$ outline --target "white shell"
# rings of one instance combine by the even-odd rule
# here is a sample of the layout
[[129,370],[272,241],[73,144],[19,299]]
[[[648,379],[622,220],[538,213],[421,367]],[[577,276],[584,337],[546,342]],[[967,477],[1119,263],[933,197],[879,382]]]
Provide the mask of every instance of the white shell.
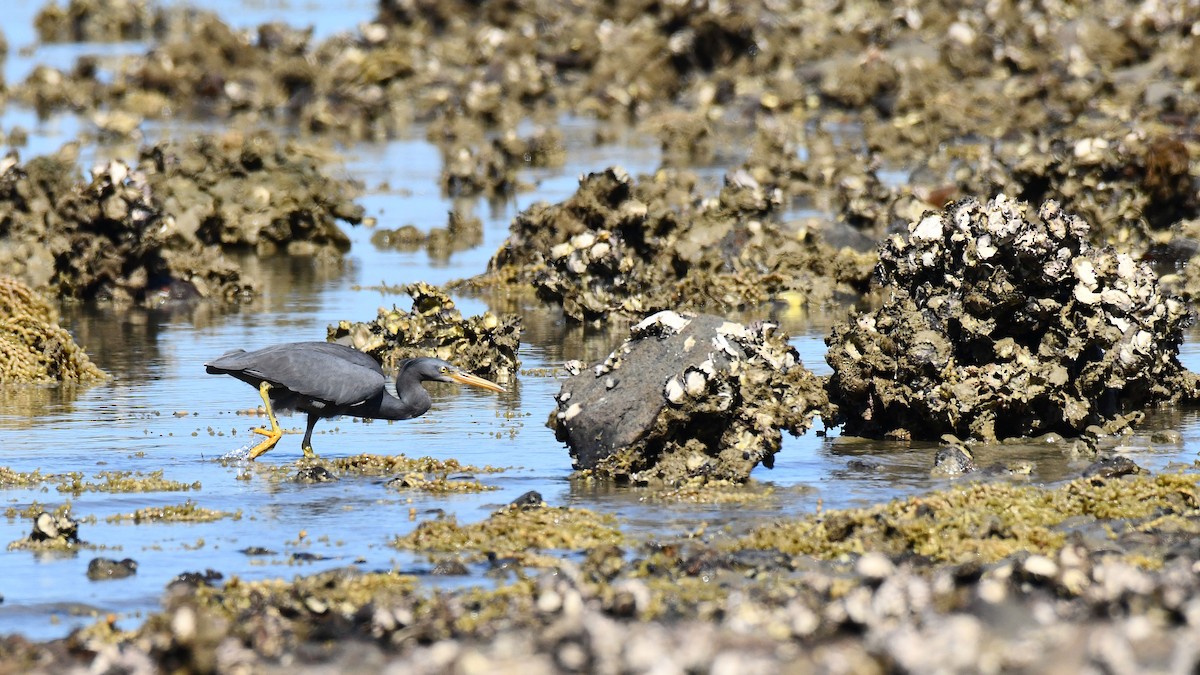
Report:
[[664,394],[668,401],[674,404],[678,404],[683,400],[685,393],[683,385],[680,382],[678,377],[672,377],[667,382],[664,390]]
[[940,215],[930,215],[919,222],[913,229],[911,233],[913,239],[922,240],[930,240],[941,239],[943,232],[943,224]]

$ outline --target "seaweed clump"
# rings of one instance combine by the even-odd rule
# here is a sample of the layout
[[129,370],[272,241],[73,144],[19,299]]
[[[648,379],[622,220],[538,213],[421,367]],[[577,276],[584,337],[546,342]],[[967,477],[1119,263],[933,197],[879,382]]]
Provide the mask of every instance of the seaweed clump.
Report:
[[502,384],[511,381],[520,365],[517,355],[521,329],[520,318],[513,315],[500,318],[490,312],[465,319],[455,306],[454,301],[440,289],[425,283],[407,285],[406,290],[413,300],[412,310],[408,312],[394,307],[390,310],[380,309],[378,317],[370,322],[352,322],[344,320],[329,328],[328,339],[345,343],[378,359],[385,367],[394,369],[398,361],[407,358],[431,356],[443,359]]
[[611,353],[606,361],[586,370],[581,368],[563,384],[548,424],[559,439],[569,444],[575,467],[588,475],[626,482],[680,484],[690,480],[746,482],[752,469],[760,463],[770,468],[781,445],[781,428],[797,436],[809,428],[818,409],[827,404],[822,380],[803,367],[795,350],[771,323],[756,323],[748,327],[710,315],[686,315],[662,311],[633,326],[630,339]]
[[827,360],[834,371],[829,383],[830,400],[836,407],[836,422],[845,424],[847,434],[935,440],[946,433],[988,440],[1053,432],[1076,436],[1094,425],[1096,433],[1112,433],[1139,422],[1145,405],[1196,398],[1198,378],[1181,367],[1177,356],[1188,317],[1186,305],[1162,291],[1152,269],[1129,256],[1088,244],[1089,227],[1081,218],[1063,212],[1055,201],[1044,202],[1034,219],[1026,218],[1024,205],[1000,195],[985,205],[969,198],[909,224],[907,238],[895,234],[882,245],[876,273],[890,293],[881,308],[838,324],[827,339]]
[[395,539],[391,544],[401,549],[431,552],[462,552],[474,558],[482,558],[484,553],[502,557],[517,556],[529,561],[530,551],[552,549],[577,550],[622,544],[623,537],[614,517],[581,509],[540,505],[533,506],[511,505],[501,508],[479,523],[461,526],[453,516],[423,522],[407,535]]
[[56,315],[50,304],[21,282],[9,276],[0,276],[0,383],[89,382],[101,380],[109,377],[95,365],[67,331],[58,325]]

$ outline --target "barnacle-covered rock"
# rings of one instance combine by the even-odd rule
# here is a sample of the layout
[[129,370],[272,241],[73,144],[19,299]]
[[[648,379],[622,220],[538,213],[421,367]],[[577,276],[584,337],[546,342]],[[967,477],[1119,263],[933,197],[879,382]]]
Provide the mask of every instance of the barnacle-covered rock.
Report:
[[234,133],[223,136],[202,136],[190,142],[164,143],[142,149],[139,166],[162,209],[173,217],[164,226],[164,237],[183,246],[202,244],[226,249],[253,248],[260,256],[278,253],[339,256],[349,248],[349,239],[336,223],[339,219],[357,225],[363,218],[363,208],[352,200],[360,189],[353,181],[326,176],[321,172],[321,160],[328,159],[321,150],[291,141],[283,141],[269,133],[243,135]]
[[70,145],[55,155],[35,158],[23,166],[14,153],[0,160],[0,261],[33,287],[50,287],[65,297],[151,305],[202,298],[236,301],[254,293],[254,284],[223,256],[224,251],[252,248],[261,254],[282,253],[340,256],[350,243],[335,221],[361,222],[362,208],[352,201],[358,187],[351,181],[325,177],[321,172],[316,150],[266,134],[234,135],[204,136],[187,143],[161,143],[143,150],[136,168],[118,159],[92,168],[89,182],[75,181],[75,151]]
[[686,173],[664,170],[636,181],[619,167],[581,177],[579,191],[559,205],[536,204],[514,218],[507,241],[489,262],[489,272],[468,284],[503,283],[532,284],[543,299],[561,305],[566,316],[578,321],[604,321],[613,316],[635,317],[666,309],[733,309],[758,306],[786,292],[795,292],[814,305],[831,299],[836,291],[854,292],[865,286],[874,257],[845,248],[838,251],[803,232],[790,231],[771,219],[780,204],[780,191],[763,187],[744,172],[728,177],[719,195],[708,199],[695,194]]
[[562,136],[558,130],[539,129],[531,137],[521,138],[511,131],[476,150],[468,145],[458,145],[447,149],[440,181],[444,192],[451,197],[475,196],[481,194],[493,199],[509,196],[520,187],[517,175],[519,169],[543,166],[560,166],[565,159]]
[[663,311],[648,317],[631,329],[631,337],[602,363],[582,370],[564,382],[556,399],[557,408],[548,421],[559,440],[568,443],[575,467],[596,476],[637,483],[680,483],[692,478],[744,481],[759,463],[770,468],[781,443],[781,428],[797,435],[810,428],[815,411],[827,402],[821,380],[801,365],[797,355],[773,324],[759,322],[749,327],[714,316]]
[[450,361],[463,368],[502,384],[512,381],[520,364],[517,356],[521,327],[520,318],[515,316],[498,317],[490,312],[464,319],[450,297],[438,288],[422,282],[407,286],[407,292],[413,299],[412,311],[408,312],[394,307],[390,310],[380,309],[378,318],[369,322],[351,322],[345,319],[329,329],[327,338],[345,343],[378,359],[388,368],[393,368],[400,359],[422,356],[434,356]]
[[8,550],[27,550],[37,552],[72,552],[80,548],[91,548],[92,546],[80,540],[78,534],[79,522],[71,517],[69,510],[60,508],[53,513],[43,511],[34,516],[32,530],[27,537],[8,543]]
[[1129,256],[1088,244],[1088,224],[1048,200],[1033,218],[1027,217],[1024,205],[1000,195],[985,205],[968,198],[910,224],[907,237],[894,235],[882,245],[877,275],[891,293],[880,309],[854,316],[835,327],[828,339],[827,359],[834,371],[829,384],[830,398],[848,434],[935,439],[946,433],[988,439],[1055,432],[1075,436],[1093,424],[1110,433],[1137,422],[1148,404],[1196,398],[1197,377],[1183,369],[1177,357],[1188,315],[1184,304],[1160,290],[1154,271]]
[[66,330],[58,326],[56,314],[50,304],[33,292],[29,287],[12,277],[0,276],[0,383],[85,382],[104,379],[108,376],[92,363],[87,355]]
[[52,2],[42,8],[35,17],[35,25],[41,42],[109,42],[143,40],[159,34],[167,12],[149,0],[127,0],[119,2],[111,2],[99,0],[68,0],[65,7],[60,7],[57,2]]

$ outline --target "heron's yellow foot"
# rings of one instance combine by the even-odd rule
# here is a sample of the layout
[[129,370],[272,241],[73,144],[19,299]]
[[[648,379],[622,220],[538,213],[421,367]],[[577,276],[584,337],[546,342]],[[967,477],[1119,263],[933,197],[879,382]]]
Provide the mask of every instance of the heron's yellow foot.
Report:
[[251,431],[267,437],[249,451],[248,460],[254,460],[274,447],[282,436],[282,431],[273,412],[268,394],[271,386],[268,382],[262,382],[259,387],[260,395],[263,401],[271,428],[256,428]]
[[302,447],[302,450],[305,458],[309,459],[313,459],[318,458],[314,450],[311,445]]

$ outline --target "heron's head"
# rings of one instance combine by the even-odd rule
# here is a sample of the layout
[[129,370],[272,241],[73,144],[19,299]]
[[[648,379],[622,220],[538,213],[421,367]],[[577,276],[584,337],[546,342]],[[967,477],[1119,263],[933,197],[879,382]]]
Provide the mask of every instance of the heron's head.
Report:
[[442,359],[426,357],[413,359],[401,365],[399,377],[414,376],[421,381],[430,381],[453,382],[469,385],[496,392],[502,392],[506,391],[503,387],[489,380],[473,375]]

